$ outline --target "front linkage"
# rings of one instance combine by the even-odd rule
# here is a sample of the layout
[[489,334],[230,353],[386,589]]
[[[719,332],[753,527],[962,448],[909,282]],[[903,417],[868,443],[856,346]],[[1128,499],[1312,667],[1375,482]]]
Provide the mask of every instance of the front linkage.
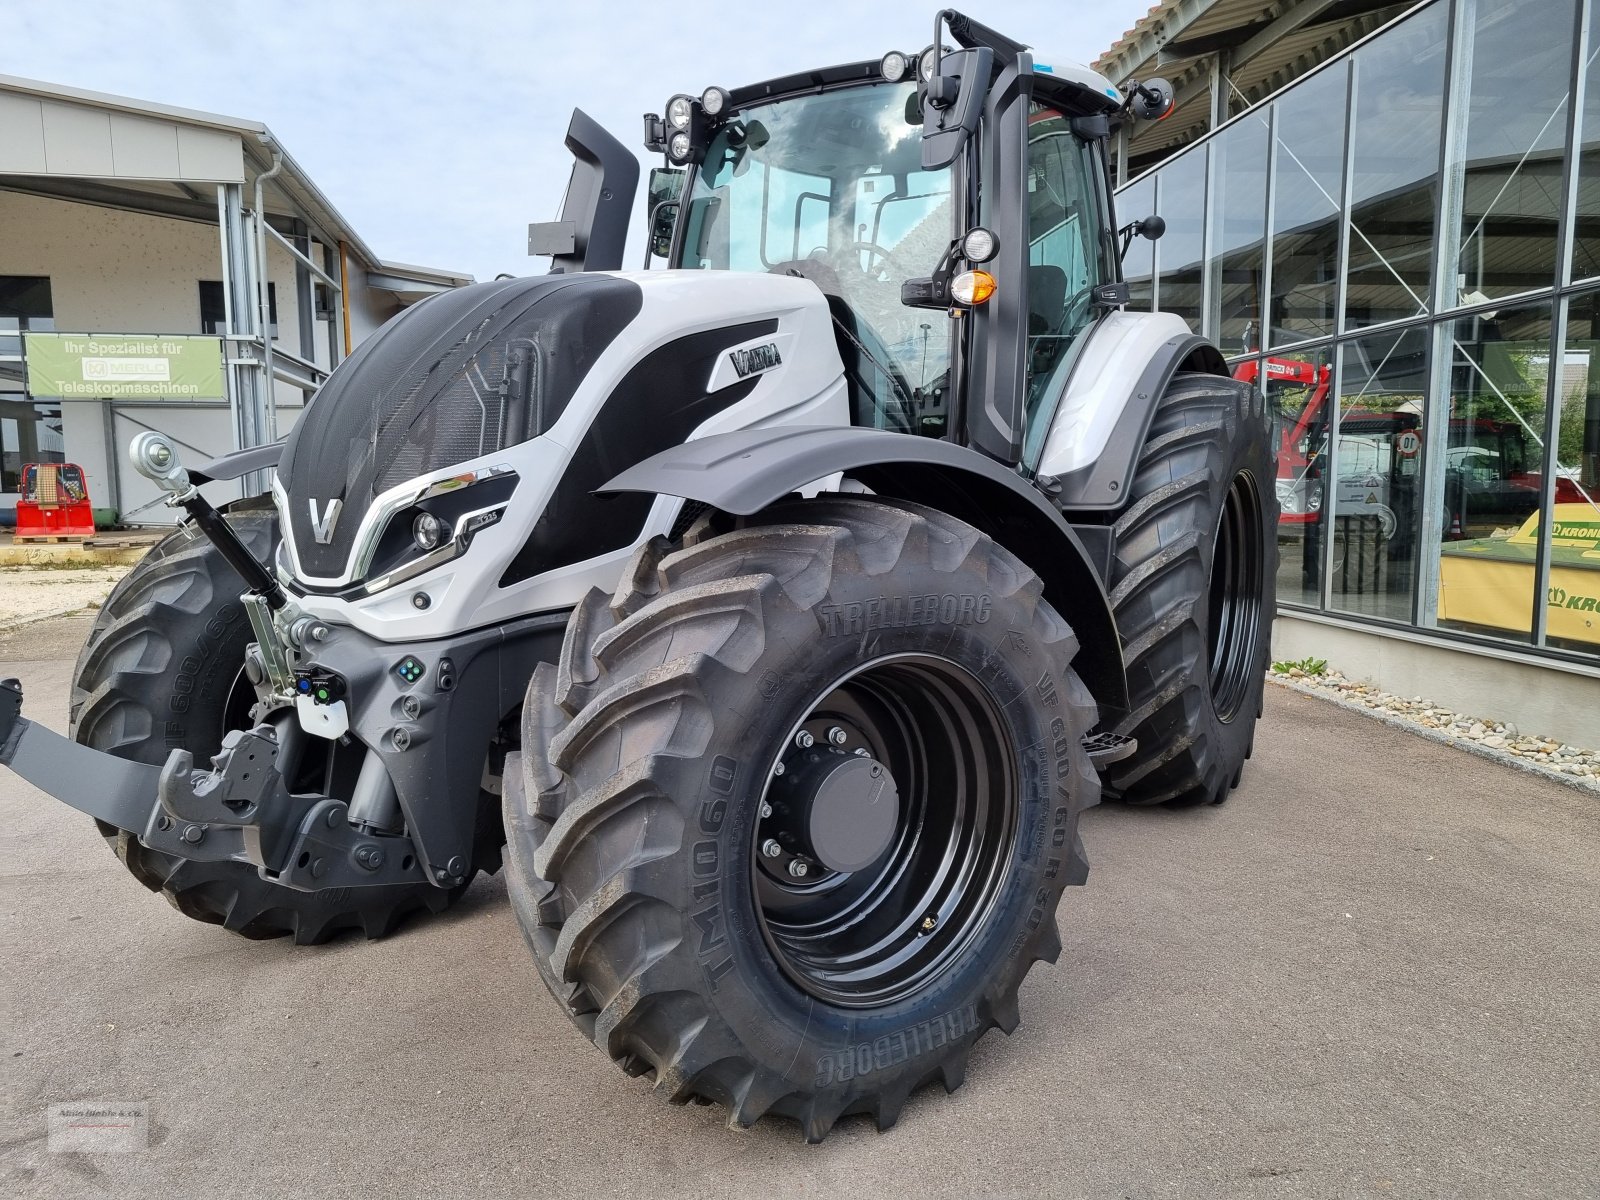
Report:
[[[174,749],[161,766],[135,762],[83,746],[21,716],[21,682],[0,680],[0,763],[67,805],[132,834],[147,847],[193,860],[250,862],[273,883],[303,891],[420,882],[450,889],[467,880],[472,869],[476,798],[501,720],[522,700],[523,683],[541,659],[554,657],[566,614],[549,614],[422,645],[407,652],[347,628],[322,628],[322,639],[303,650],[294,678],[311,692],[257,706],[264,718],[251,729],[228,732],[208,769],[196,769],[192,753]],[[329,709],[339,714],[326,735],[306,731],[324,728]]]
[[258,641],[248,651],[243,672],[256,693],[253,728],[227,732],[208,769],[196,769],[192,752],[173,748],[162,765],[136,762],[79,744],[21,716],[21,681],[0,680],[0,763],[63,803],[133,836],[150,849],[195,862],[235,862],[253,866],[264,880],[299,891],[428,883],[443,890],[458,887],[473,874],[476,802],[502,721],[521,703],[524,683],[539,659],[554,656],[566,614],[541,615],[408,648],[381,643],[353,628],[322,623],[300,613],[223,517],[199,492],[197,484],[228,475],[217,462],[188,473],[164,436],[146,433],[131,448],[136,468],[163,487],[248,585],[241,598]]
[[336,799],[291,793],[276,763],[290,741],[301,736],[292,726],[267,724],[228,734],[211,770],[194,770],[190,753],[175,749],[161,767],[125,760],[82,746],[20,715],[22,688],[17,678],[0,680],[0,761],[35,786],[76,809],[110,825],[131,831],[147,847],[196,861],[236,861],[252,863],[271,881],[300,891],[421,881],[424,877],[411,839],[350,825],[347,805]]

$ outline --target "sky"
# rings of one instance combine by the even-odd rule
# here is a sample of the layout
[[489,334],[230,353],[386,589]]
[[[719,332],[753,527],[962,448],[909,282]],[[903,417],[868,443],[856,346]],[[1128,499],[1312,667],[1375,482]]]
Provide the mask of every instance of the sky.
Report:
[[[572,161],[562,142],[573,106],[580,107],[632,148],[641,142],[641,113],[661,111],[668,96],[716,85],[731,87],[808,68],[877,57],[891,49],[916,51],[930,41],[936,4],[873,0],[704,5],[623,0],[435,0],[254,0],[62,0],[14,7],[0,43],[0,72],[264,122],[378,257],[476,275],[543,273],[549,260],[526,255],[527,223],[556,218]],[[961,11],[1035,48],[1040,59],[1091,61],[1149,9],[1148,0],[1072,4],[1017,0],[970,0]],[[642,254],[642,197],[632,226],[629,266]],[[662,162],[637,149],[646,169]]]

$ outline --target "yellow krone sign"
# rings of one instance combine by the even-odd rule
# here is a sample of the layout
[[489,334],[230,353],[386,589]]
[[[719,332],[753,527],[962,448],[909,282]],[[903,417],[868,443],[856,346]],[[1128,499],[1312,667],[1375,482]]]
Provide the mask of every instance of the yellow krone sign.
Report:
[[[1488,538],[1444,544],[1441,548],[1438,618],[1526,634],[1531,630],[1531,600],[1539,525],[1539,514],[1535,513],[1509,539]],[[1553,512],[1549,585],[1545,599],[1547,632],[1550,637],[1600,645],[1600,513],[1585,503],[1558,503]]]
[[225,400],[221,338],[207,336],[40,333],[30,332],[23,334],[28,390],[33,396],[74,399],[121,398],[203,400]]

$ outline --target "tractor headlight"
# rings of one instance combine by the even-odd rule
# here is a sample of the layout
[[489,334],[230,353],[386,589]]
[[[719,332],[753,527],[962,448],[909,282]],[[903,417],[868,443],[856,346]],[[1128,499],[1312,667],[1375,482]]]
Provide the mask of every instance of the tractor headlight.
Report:
[[962,241],[962,254],[970,262],[975,264],[989,261],[995,256],[999,249],[997,237],[988,229],[981,227],[975,227],[966,234]]
[[670,127],[676,130],[687,131],[690,125],[692,117],[692,99],[686,95],[676,95],[669,100],[666,109],[666,120]]
[[683,163],[688,161],[692,153],[692,143],[689,134],[683,130],[673,134],[668,143],[668,154],[674,162]]
[[730,97],[727,91],[719,87],[710,87],[703,92],[700,99],[702,109],[707,116],[714,118],[720,117],[730,107]]
[[476,534],[501,522],[519,478],[509,466],[496,466],[432,482],[408,499],[399,500],[388,513],[358,575],[363,593],[373,594],[458,557],[468,549]]
[[880,62],[880,73],[885,81],[896,84],[906,77],[910,66],[906,56],[898,51],[891,51],[884,55]]
[[418,515],[413,523],[413,540],[419,550],[426,552],[436,549],[446,537],[446,530],[442,521],[432,513],[424,511]]

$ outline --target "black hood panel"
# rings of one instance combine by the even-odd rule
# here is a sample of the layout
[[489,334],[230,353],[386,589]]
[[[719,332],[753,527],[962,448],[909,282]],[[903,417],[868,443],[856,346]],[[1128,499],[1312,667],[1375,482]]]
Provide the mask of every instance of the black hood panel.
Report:
[[[571,274],[480,283],[435,296],[399,314],[341,363],[301,416],[287,441],[277,472],[288,497],[288,519],[300,568],[313,578],[338,578],[347,568],[361,520],[376,496],[413,478],[451,467],[547,432],[597,359],[641,310],[642,290],[633,282],[602,275]],[[323,520],[333,499],[343,502],[328,543],[318,543],[312,528],[312,503]]]

